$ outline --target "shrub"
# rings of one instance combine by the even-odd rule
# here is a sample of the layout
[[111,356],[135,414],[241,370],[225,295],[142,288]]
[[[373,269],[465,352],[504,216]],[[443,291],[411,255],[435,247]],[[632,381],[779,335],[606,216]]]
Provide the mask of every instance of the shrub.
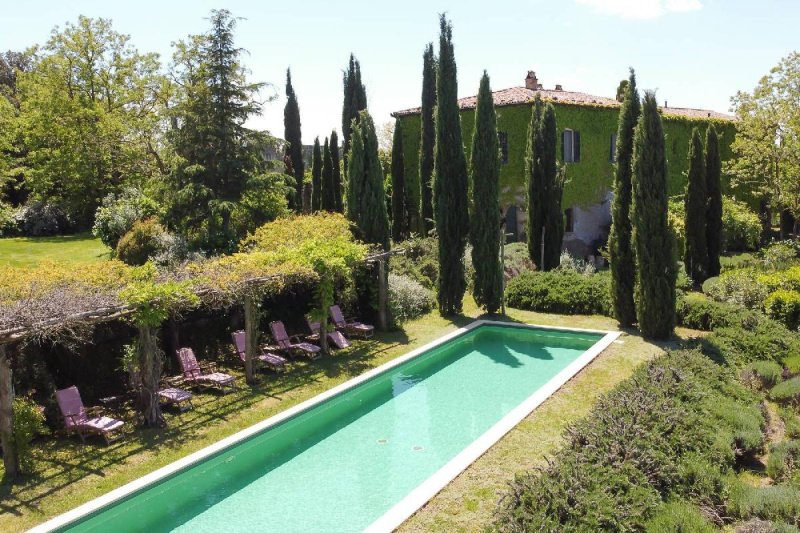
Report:
[[743,369],[742,376],[743,381],[757,384],[758,388],[772,388],[777,382],[781,381],[783,369],[779,364],[773,361],[763,360],[765,361],[755,361]]
[[110,248],[116,248],[119,241],[133,226],[135,222],[140,221],[156,216],[160,210],[157,202],[144,195],[138,188],[130,187],[117,194],[111,193],[104,198],[101,205],[96,212],[92,233]]
[[796,404],[800,403],[800,376],[798,376],[787,380],[774,386],[770,392],[770,397],[774,400],[783,403],[789,403]]
[[737,524],[734,530],[737,533],[800,533],[800,529],[794,526],[781,522],[776,522],[766,521],[755,518],[742,523]]
[[436,288],[438,276],[438,240],[432,237],[424,238],[414,237],[403,242],[404,255],[392,256],[390,263],[391,271],[396,274],[406,276],[413,279],[427,288],[432,290]]
[[593,275],[596,271],[595,265],[573,255],[568,250],[563,250],[560,256],[558,269],[562,271],[587,275]]
[[548,272],[526,272],[511,280],[506,289],[507,305],[517,308],[542,312],[566,314],[611,314],[610,287],[610,278],[606,273],[586,275],[564,270],[556,270]]
[[768,520],[789,521],[796,523],[800,514],[800,490],[784,485],[777,485],[762,487],[753,487],[741,482],[735,482],[731,488],[729,508],[734,514],[742,518],[748,518],[755,517]]
[[770,244],[763,249],[761,255],[763,264],[767,269],[776,270],[788,266],[796,259],[800,256],[800,249],[795,242],[789,241],[781,241]]
[[769,457],[766,470],[768,475],[775,481],[788,481],[800,468],[800,441],[796,440],[792,440],[773,443],[769,448]]
[[779,414],[784,422],[785,437],[792,439],[800,439],[800,416],[795,411],[788,407],[779,407]]
[[170,233],[166,232],[157,237],[157,251],[151,258],[156,265],[163,267],[173,267],[181,264],[189,260],[199,260],[203,257],[199,252],[190,253],[187,241],[183,237]]
[[764,286],[771,292],[779,289],[800,291],[800,266],[795,266],[783,270],[762,274],[757,277],[757,281]]
[[435,299],[431,291],[410,277],[390,273],[388,282],[389,300],[389,306],[392,317],[395,321],[402,322],[420,316],[430,311],[435,306]]
[[689,293],[678,297],[676,304],[677,319],[679,324],[688,328],[705,331],[711,331],[721,327],[732,326],[740,326],[745,322],[753,320],[754,313],[732,304],[714,301],[696,293]]
[[50,204],[40,201],[34,201],[17,210],[16,215],[17,226],[22,234],[26,236],[47,236],[63,234],[71,230],[72,225],[66,211],[60,206],[56,204]]
[[780,289],[771,293],[767,298],[764,303],[766,313],[769,317],[782,323],[788,328],[792,330],[797,330],[800,325],[800,292],[796,290],[786,290]]
[[132,265],[143,265],[159,251],[159,244],[166,232],[162,226],[154,219],[151,219],[143,221],[135,222],[131,230],[122,237],[119,242],[116,249],[116,254],[117,258],[126,263]]
[[505,259],[505,277],[507,281],[525,272],[533,271],[536,269],[535,264],[531,261],[528,253],[527,244],[524,242],[516,242],[505,245],[504,249]]
[[740,251],[753,250],[757,248],[761,231],[761,224],[757,214],[750,209],[745,203],[723,197],[723,248],[728,251]]
[[704,286],[704,292],[717,301],[722,301],[734,303],[750,309],[760,309],[769,292],[767,288],[757,280],[759,276],[752,268],[728,271],[720,275],[715,283]]
[[0,201],[0,237],[5,237],[15,235],[17,230],[16,210],[10,205]]
[[14,419],[13,422],[13,432],[15,447],[17,452],[21,470],[25,472],[31,472],[33,469],[33,464],[32,455],[30,451],[30,444],[35,436],[46,432],[44,410],[29,398],[23,396],[19,396],[14,399],[13,408]]
[[707,345],[727,361],[740,367],[759,360],[768,359],[784,364],[788,361],[800,356],[800,337],[788,330],[781,324],[771,320],[763,315],[752,313],[745,318],[742,323],[734,326],[727,326],[715,329],[713,333],[704,339]]
[[655,513],[652,519],[647,522],[644,529],[649,533],[711,533],[717,530],[703,516],[695,506],[680,502],[673,502],[661,505]]

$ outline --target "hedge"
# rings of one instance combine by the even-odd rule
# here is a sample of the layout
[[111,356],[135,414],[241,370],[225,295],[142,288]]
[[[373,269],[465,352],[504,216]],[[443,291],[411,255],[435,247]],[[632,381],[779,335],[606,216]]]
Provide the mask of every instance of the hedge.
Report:
[[784,324],[788,329],[797,330],[800,325],[800,291],[779,289],[770,294],[764,302],[765,311],[769,317]]
[[561,270],[555,270],[548,272],[524,272],[509,282],[506,291],[506,301],[508,305],[515,308],[542,312],[564,314],[594,314],[611,315],[610,276],[606,273],[587,275]]

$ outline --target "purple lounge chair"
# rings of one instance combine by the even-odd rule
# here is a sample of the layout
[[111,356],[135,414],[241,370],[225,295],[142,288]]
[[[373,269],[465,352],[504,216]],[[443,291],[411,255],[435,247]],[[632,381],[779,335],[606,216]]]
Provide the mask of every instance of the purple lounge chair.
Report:
[[[174,405],[182,412],[186,410],[194,408],[192,401],[193,397],[191,392],[179,388],[172,383],[173,379],[167,378],[163,378],[159,386],[159,390],[156,393],[160,402],[166,405]],[[133,393],[137,395],[141,393],[141,376],[139,372],[133,372],[130,377],[130,385]]]
[[[262,347],[257,347],[256,361],[273,370],[277,371],[284,370],[287,360],[279,355],[265,351]],[[244,364],[246,355],[245,331],[240,330],[232,333],[232,338],[240,359]]]
[[[340,331],[335,330],[327,332],[327,337],[330,343],[331,343],[336,347],[340,349],[348,348],[352,345],[347,338]],[[312,333],[305,338],[308,340],[314,342],[318,342],[320,339],[320,321],[313,321],[309,318],[307,318],[307,323]]]
[[185,347],[177,350],[178,359],[182,370],[184,381],[189,385],[195,385],[203,387],[211,387],[216,388],[225,393],[236,389],[235,378],[228,374],[219,372],[212,366],[207,366],[207,369],[203,369],[198,363],[192,349]]
[[321,349],[319,346],[306,342],[301,341],[299,337],[295,336],[289,336],[282,321],[274,321],[270,323],[270,328],[272,335],[280,349],[284,351],[291,356],[296,353],[307,356],[312,359],[317,359],[321,354]]
[[94,434],[102,435],[107,444],[122,437],[121,429],[124,425],[123,421],[104,416],[100,407],[85,408],[81,399],[79,391],[74,385],[68,388],[56,391],[56,399],[63,417],[66,433],[77,433],[84,442],[87,435]]
[[359,336],[366,338],[372,337],[374,330],[374,326],[350,319],[346,319],[338,305],[332,305],[329,309],[331,318],[337,329],[341,330],[349,334]]

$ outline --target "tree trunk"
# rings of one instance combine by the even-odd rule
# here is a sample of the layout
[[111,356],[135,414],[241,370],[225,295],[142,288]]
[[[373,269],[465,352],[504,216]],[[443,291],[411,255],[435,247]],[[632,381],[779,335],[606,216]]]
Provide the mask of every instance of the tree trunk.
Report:
[[378,315],[379,329],[383,331],[388,331],[388,281],[386,273],[386,259],[382,258],[378,260]]
[[141,379],[140,398],[143,417],[145,426],[152,427],[160,427],[166,425],[162,414],[157,394],[159,389],[161,376],[162,362],[158,352],[157,339],[153,328],[148,326],[139,326],[138,353]]
[[759,216],[762,226],[761,241],[761,245],[768,243],[771,239],[771,229],[772,215],[769,203],[765,200],[761,200],[759,208]]
[[254,364],[258,347],[258,329],[259,321],[258,310],[255,300],[250,296],[246,296],[244,300],[245,340],[245,366],[246,380],[247,384],[252,385],[256,383]]
[[319,336],[320,348],[325,355],[329,354],[329,349],[327,333],[328,333],[328,322],[327,315],[323,314],[320,323]]
[[782,240],[789,239],[792,232],[793,234],[795,223],[795,218],[792,214],[788,209],[783,209],[780,214],[780,239]]
[[19,462],[13,437],[13,409],[14,393],[9,348],[5,345],[0,345],[0,443],[3,449],[3,458],[6,480],[15,480],[19,474]]
[[173,315],[169,319],[167,328],[169,339],[168,345],[169,347],[169,356],[174,357],[180,347],[180,343],[179,328],[177,321]]

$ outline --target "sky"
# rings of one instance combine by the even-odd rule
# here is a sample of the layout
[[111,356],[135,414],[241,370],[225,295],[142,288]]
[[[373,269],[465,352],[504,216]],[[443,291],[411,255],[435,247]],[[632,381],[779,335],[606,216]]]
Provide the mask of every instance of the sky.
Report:
[[564,89],[612,97],[619,82],[634,66],[640,88],[656,90],[659,103],[729,112],[731,96],[740,90],[751,91],[769,69],[798,47],[797,30],[800,25],[800,4],[794,0],[605,0],[444,1],[438,0],[367,1],[267,0],[207,1],[148,0],[120,1],[28,0],[7,5],[0,16],[0,50],[18,50],[46,42],[53,28],[83,16],[110,18],[116,31],[127,34],[141,52],[157,52],[165,65],[170,61],[173,41],[207,30],[209,10],[226,8],[239,18],[235,43],[249,52],[242,58],[254,81],[271,83],[261,97],[277,96],[248,124],[282,138],[286,67],[291,67],[293,83],[300,105],[303,139],[306,145],[341,128],[342,72],[352,51],[360,61],[371,113],[378,125],[392,120],[390,112],[420,105],[422,53],[427,42],[438,44],[438,13],[445,13],[452,22],[460,97],[475,95],[484,69],[488,71],[494,90],[523,85],[527,70],[534,70],[545,89],[561,83]]

